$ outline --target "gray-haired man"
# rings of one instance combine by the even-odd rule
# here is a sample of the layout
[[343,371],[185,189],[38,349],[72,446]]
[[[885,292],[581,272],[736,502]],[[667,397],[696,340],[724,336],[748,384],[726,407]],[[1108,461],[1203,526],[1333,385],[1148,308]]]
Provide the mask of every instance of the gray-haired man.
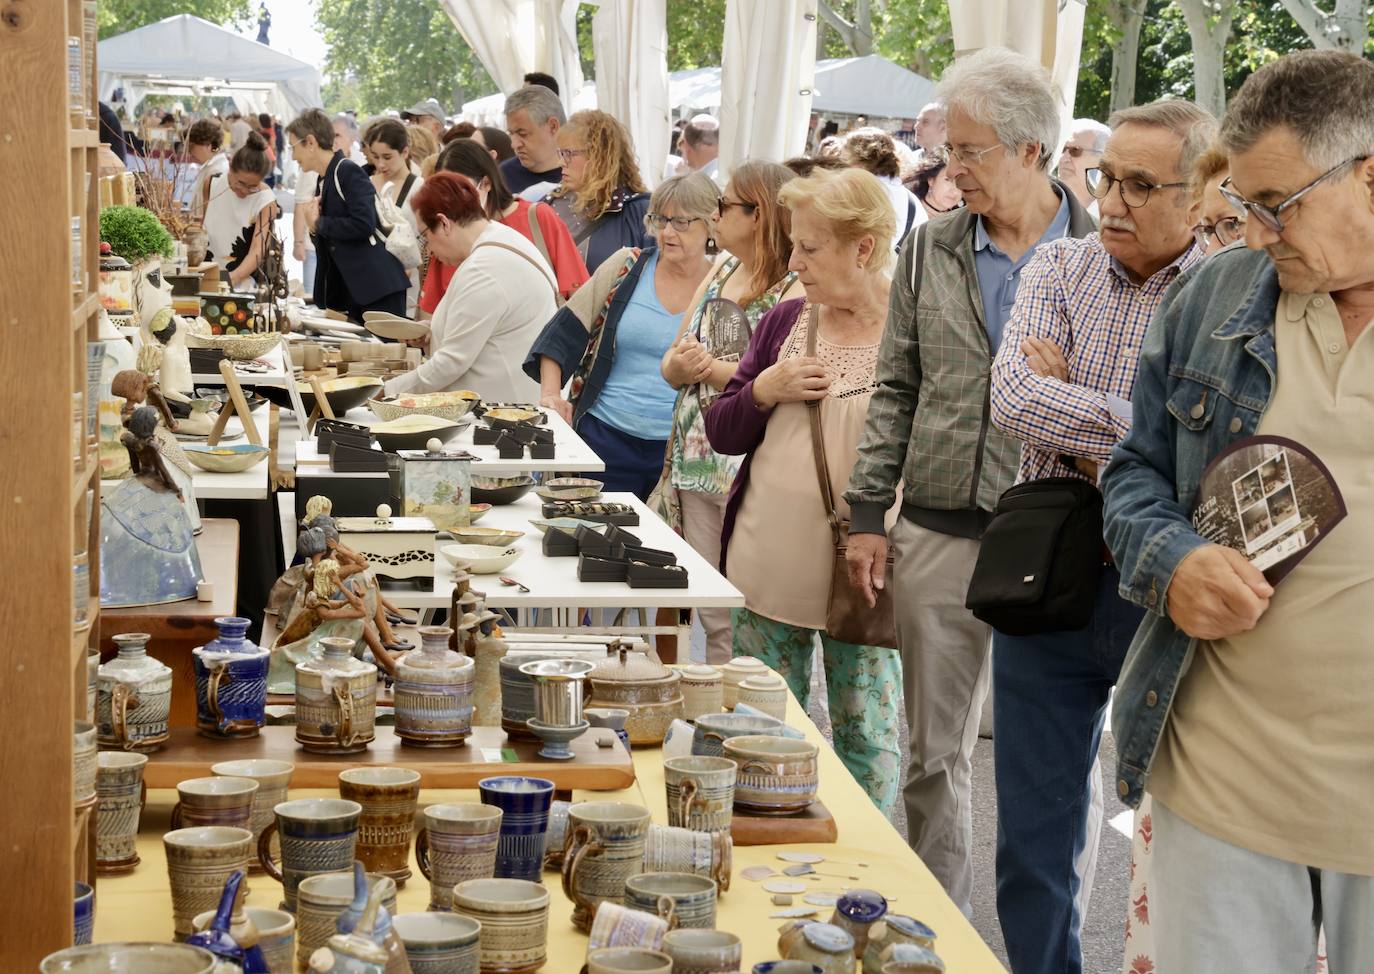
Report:
[[910,844],[965,913],[971,912],[971,757],[989,684],[990,630],[963,607],[981,536],[999,497],[1014,482],[1021,444],[992,427],[989,414],[989,373],[1024,267],[1042,243],[1068,235],[1085,237],[1096,225],[1070,192],[1047,175],[1060,130],[1057,97],[1044,70],[1028,59],[1004,49],[987,49],[961,59],[946,72],[937,94],[947,108],[949,173],[964,193],[965,210],[917,228],[902,247],[877,367],[877,384],[846,498],[853,514],[847,561],[853,583],[867,590],[882,583],[888,547],[882,520],[902,482],[903,508],[890,540],[896,554],[894,599],[911,749],[905,797]]
[[566,123],[566,114],[559,98],[548,88],[541,85],[528,85],[517,90],[507,98],[504,109],[507,128],[515,155],[501,163],[500,169],[508,189],[518,196],[530,187],[543,183],[559,183],[563,174],[556,139],[559,128]]

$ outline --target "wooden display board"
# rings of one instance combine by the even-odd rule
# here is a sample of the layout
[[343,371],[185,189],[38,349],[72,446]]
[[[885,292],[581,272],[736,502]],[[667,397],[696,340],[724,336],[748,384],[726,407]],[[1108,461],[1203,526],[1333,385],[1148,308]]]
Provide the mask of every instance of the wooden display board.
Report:
[[733,842],[735,846],[785,845],[811,843],[834,843],[838,841],[838,828],[834,817],[822,801],[816,800],[803,812],[788,816],[764,816],[745,813],[736,808],[732,813],[731,830]]

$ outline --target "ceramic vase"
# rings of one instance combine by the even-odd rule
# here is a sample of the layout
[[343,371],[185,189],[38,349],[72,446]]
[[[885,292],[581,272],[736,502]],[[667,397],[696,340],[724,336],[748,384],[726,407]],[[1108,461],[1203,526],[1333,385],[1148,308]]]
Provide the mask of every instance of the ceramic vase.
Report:
[[114,659],[100,666],[97,681],[97,720],[100,746],[148,753],[157,750],[167,741],[173,670],[145,653],[151,636],[145,633],[126,633],[112,637],[119,651]]
[[264,723],[270,650],[261,648],[245,637],[251,621],[240,617],[222,617],[215,619],[220,637],[192,651],[196,691],[198,732],[206,736],[220,738],[245,738],[257,736]]
[[336,637],[326,637],[320,640],[324,653],[319,659],[302,662],[296,666],[296,739],[306,751],[325,754],[354,753],[366,750],[374,737],[377,688],[377,670],[375,666],[354,658],[351,653],[355,640]]
[[442,747],[461,745],[470,736],[473,714],[474,661],[448,648],[452,630],[446,627],[433,626],[420,628],[421,645],[418,651],[408,653],[397,663],[394,687],[396,733],[406,745]]

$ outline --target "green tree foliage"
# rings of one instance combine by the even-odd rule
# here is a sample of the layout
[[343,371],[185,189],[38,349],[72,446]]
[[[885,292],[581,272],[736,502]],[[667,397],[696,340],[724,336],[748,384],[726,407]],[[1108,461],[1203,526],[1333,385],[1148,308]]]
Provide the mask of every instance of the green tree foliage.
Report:
[[100,0],[97,11],[100,39],[115,36],[178,14],[189,13],[225,27],[241,28],[255,21],[255,8],[249,0]]
[[726,0],[666,0],[667,44],[668,71],[684,70],[720,65],[723,43]]
[[[328,48],[325,70],[333,79],[326,95],[333,109],[352,108],[362,115],[406,107],[423,98],[434,97],[450,112],[464,102],[496,91],[496,87],[446,14],[434,0],[317,0],[316,19]],[[342,96],[352,91],[357,102],[345,105]]]

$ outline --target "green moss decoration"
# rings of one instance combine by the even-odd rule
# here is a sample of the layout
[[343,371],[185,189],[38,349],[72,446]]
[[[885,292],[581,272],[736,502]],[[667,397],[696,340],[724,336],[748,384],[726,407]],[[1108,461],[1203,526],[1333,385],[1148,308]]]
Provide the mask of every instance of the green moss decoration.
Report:
[[110,244],[113,253],[136,265],[154,255],[159,255],[170,258],[174,252],[173,240],[170,234],[153,213],[138,206],[118,205],[102,209],[100,213],[100,239]]

